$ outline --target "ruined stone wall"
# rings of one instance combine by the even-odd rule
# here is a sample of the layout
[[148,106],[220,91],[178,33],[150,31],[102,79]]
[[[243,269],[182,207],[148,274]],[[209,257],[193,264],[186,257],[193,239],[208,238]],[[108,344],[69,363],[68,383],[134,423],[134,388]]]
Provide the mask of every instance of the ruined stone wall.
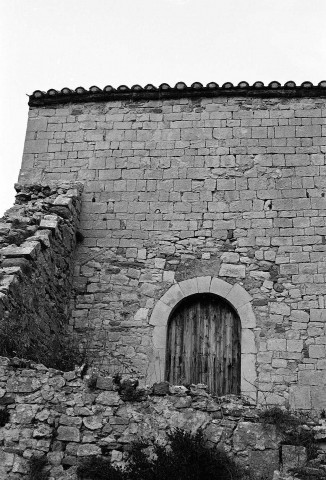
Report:
[[63,335],[67,330],[70,313],[70,303],[73,268],[73,255],[76,243],[76,235],[80,206],[80,186],[64,184],[59,187],[46,185],[17,185],[16,205],[7,211],[0,221],[0,348],[1,354],[24,356],[47,363],[52,363],[50,358],[59,355],[59,348]]
[[[325,155],[326,113],[325,98],[284,98],[235,97],[181,98],[161,100],[127,100],[80,103],[30,108],[23,163],[19,181],[77,180],[84,183],[81,219],[81,230],[85,238],[77,250],[74,282],[75,294],[71,324],[92,352],[102,371],[135,371],[148,377],[150,365],[159,364],[154,373],[159,381],[164,377],[164,356],[155,355],[156,349],[165,350],[166,326],[151,323],[153,309],[159,302],[165,313],[191,291],[210,291],[220,281],[217,293],[224,298],[224,290],[242,287],[242,306],[249,312],[242,317],[248,320],[242,340],[243,356],[242,376],[247,378],[248,393],[259,401],[289,405],[294,408],[322,410],[325,406],[326,365],[325,360],[326,330],[325,282],[326,248],[325,205]],[[172,297],[163,297],[171,286],[193,279],[193,289],[175,289]]]
[[[112,378],[100,376],[90,383],[90,377],[81,378],[81,371],[77,370],[65,373],[30,362],[23,369],[18,359],[0,358],[0,413],[5,409],[10,414],[6,424],[0,427],[0,480],[18,480],[27,477],[31,456],[46,456],[50,480],[76,480],[76,467],[85,457],[102,455],[114,462],[122,462],[128,458],[128,451],[131,443],[138,439],[149,441],[154,438],[163,443],[167,442],[167,432],[178,427],[195,433],[201,427],[210,446],[222,448],[243,466],[249,468],[263,478],[272,479],[274,470],[290,468],[305,463],[306,455],[303,447],[283,446],[283,457],[279,454],[282,437],[273,425],[259,423],[259,411],[248,401],[231,396],[219,399],[209,396],[201,384],[190,388],[159,385],[141,391],[141,401],[130,401],[122,396]],[[325,441],[326,429],[311,422],[310,427]],[[325,459],[322,454],[319,460]]]

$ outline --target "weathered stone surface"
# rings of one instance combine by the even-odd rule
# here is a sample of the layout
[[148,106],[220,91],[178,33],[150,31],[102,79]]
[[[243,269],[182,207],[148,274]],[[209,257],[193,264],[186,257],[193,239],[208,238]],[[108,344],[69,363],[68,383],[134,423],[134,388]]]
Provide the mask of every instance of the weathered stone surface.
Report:
[[223,263],[225,264],[222,264],[219,272],[219,276],[224,277],[244,278],[245,276],[245,266],[243,265],[238,265]]
[[114,382],[112,377],[105,377],[99,376],[97,379],[96,386],[98,389],[107,390],[114,390],[115,386]]
[[111,406],[116,406],[120,404],[121,403],[120,398],[117,392],[106,391],[101,393],[100,393],[96,400],[99,404]]
[[100,455],[101,453],[101,448],[98,446],[94,444],[83,444],[79,446],[77,452],[77,456],[81,457],[86,456]]
[[273,478],[274,471],[279,469],[279,454],[278,450],[263,450],[265,451],[257,450],[249,450],[249,466],[253,472],[254,471],[256,475],[264,476],[271,479]]
[[306,448],[302,446],[292,445],[282,445],[281,450],[282,448],[282,466],[285,471],[290,471],[291,469],[300,468],[304,466],[307,460],[307,455]]
[[96,415],[98,416],[92,415],[94,416],[88,416],[83,418],[83,423],[85,426],[87,428],[91,430],[96,430],[102,427],[102,416]]
[[275,427],[272,425],[253,424],[249,422],[239,422],[237,427],[234,433],[234,438],[233,442],[235,451],[243,451],[248,449],[253,448],[260,450],[269,449],[278,449],[278,440]]
[[156,395],[168,395],[170,392],[170,388],[169,382],[161,382],[159,383],[155,383],[153,386],[153,394]]
[[34,392],[40,389],[41,385],[40,381],[36,378],[26,378],[22,377],[18,378],[16,377],[8,380],[7,385],[7,391],[9,392],[24,393],[29,393]]
[[40,245],[39,242],[34,242],[30,241],[32,242],[25,242],[20,246],[12,246],[12,245],[5,247],[1,250],[2,255],[4,255],[4,257],[10,258],[21,257],[34,259],[37,255],[38,254],[40,249]]
[[57,439],[60,440],[68,442],[79,442],[80,440],[80,433],[79,431],[76,427],[60,426],[58,428],[58,434]]
[[174,385],[170,385],[169,388],[169,390],[172,395],[183,396],[187,395],[188,389],[188,388],[182,385],[180,386]]
[[[66,334],[65,329],[68,319],[67,315],[72,283],[72,256],[76,241],[75,235],[79,214],[79,200],[81,185],[76,189],[77,196],[67,196],[69,184],[65,186],[31,185],[15,185],[19,193],[15,205],[6,214],[9,230],[0,234],[0,255],[4,260],[0,274],[0,293],[5,292],[0,304],[0,316],[2,320],[0,331],[1,336],[8,335],[13,344],[11,347],[20,359],[27,355],[31,358],[46,362],[50,357],[55,358],[53,352],[62,342],[61,336]],[[58,195],[70,199],[72,206],[67,217],[59,222],[59,217],[47,214],[51,209],[52,203]],[[24,379],[25,385],[8,386],[14,390],[27,393],[39,387],[29,384],[29,379]],[[58,225],[56,235],[52,235],[50,230],[41,228],[39,222],[56,220]],[[19,341],[17,334],[21,329],[24,333],[24,338]],[[64,379],[60,378],[58,389],[64,387]],[[62,360],[58,351],[57,360],[58,364]]]

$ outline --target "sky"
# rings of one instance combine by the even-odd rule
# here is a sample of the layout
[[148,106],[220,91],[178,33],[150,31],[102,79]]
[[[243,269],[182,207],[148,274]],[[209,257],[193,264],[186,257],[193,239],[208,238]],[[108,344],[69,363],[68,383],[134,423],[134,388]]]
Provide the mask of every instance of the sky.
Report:
[[98,86],[139,85],[169,83],[172,87],[180,80],[190,86],[195,80],[207,85],[211,80],[221,84],[227,81],[237,84],[241,81],[252,83],[259,80],[267,84],[274,80],[284,83],[290,79],[299,84],[307,80],[317,83],[326,79],[326,0],[187,0],[0,0],[0,142],[1,147],[0,170],[0,217],[14,202],[14,185],[17,181],[22,157],[28,110],[28,97],[34,90],[43,90]]

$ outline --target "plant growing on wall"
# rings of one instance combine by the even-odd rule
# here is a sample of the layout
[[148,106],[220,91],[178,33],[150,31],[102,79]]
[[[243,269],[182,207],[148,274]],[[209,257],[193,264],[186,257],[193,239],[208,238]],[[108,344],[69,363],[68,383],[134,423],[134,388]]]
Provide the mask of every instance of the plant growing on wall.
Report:
[[77,472],[80,479],[105,480],[190,480],[237,480],[250,478],[225,452],[216,448],[208,448],[203,433],[200,429],[194,434],[180,429],[176,429],[168,434],[169,445],[162,445],[155,440],[152,445],[153,452],[150,456],[145,450],[149,443],[140,441],[132,445],[130,456],[125,469],[112,465],[109,460],[102,457],[92,457],[85,460],[78,466]]
[[260,417],[263,423],[269,424],[273,424],[282,435],[283,439],[282,444],[302,446],[306,448],[307,452],[307,459],[309,460],[314,458],[317,456],[318,450],[315,440],[313,431],[307,429],[306,424],[308,418],[280,408],[278,407],[272,407],[261,412]]
[[0,427],[2,427],[6,425],[9,421],[10,420],[10,416],[9,411],[5,408],[1,409],[0,410]]
[[49,478],[49,471],[46,467],[48,466],[46,455],[44,455],[40,457],[36,456],[32,456],[29,461],[29,465],[28,480],[48,480]]

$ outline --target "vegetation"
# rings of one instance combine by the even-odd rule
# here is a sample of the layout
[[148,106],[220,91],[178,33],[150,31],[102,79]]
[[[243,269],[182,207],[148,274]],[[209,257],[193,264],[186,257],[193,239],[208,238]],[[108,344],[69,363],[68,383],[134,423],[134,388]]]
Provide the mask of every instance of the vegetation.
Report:
[[308,419],[306,416],[285,410],[278,407],[272,407],[261,412],[260,418],[264,424],[273,424],[277,428],[278,432],[282,434],[283,438],[282,444],[302,446],[306,448],[307,452],[307,459],[309,460],[314,458],[317,456],[318,450],[313,431],[307,429],[306,424]]
[[292,469],[291,471],[295,476],[295,478],[297,478],[301,480],[325,480],[326,478],[326,472],[321,470],[310,468],[312,467],[302,467],[300,468]]
[[200,429],[195,435],[177,428],[168,434],[169,446],[164,446],[155,441],[151,445],[152,454],[148,454],[149,443],[140,441],[133,444],[130,453],[130,457],[125,469],[112,465],[108,459],[101,457],[94,457],[84,460],[78,467],[77,472],[79,479],[98,480],[205,480],[238,480],[248,478],[241,467],[228,457],[225,452],[216,448],[209,448]]
[[9,421],[10,419],[10,415],[9,411],[5,408],[1,409],[0,410],[0,427],[2,427],[6,425]]
[[0,356],[12,357],[16,357],[33,361],[37,363],[41,363],[48,367],[64,371],[68,371],[74,369],[75,365],[81,365],[85,359],[85,354],[81,353],[76,342],[70,338],[57,333],[52,336],[52,341],[45,345],[42,341],[43,340],[37,328],[27,324],[25,328],[17,322],[8,322],[4,321],[0,328]]
[[87,381],[87,387],[88,387],[90,391],[92,391],[96,390],[98,376],[96,374],[92,374],[88,380]]
[[48,480],[49,478],[49,471],[46,467],[48,466],[48,462],[46,456],[47,455],[44,455],[40,457],[36,456],[32,456],[29,461],[29,465],[28,480]]

